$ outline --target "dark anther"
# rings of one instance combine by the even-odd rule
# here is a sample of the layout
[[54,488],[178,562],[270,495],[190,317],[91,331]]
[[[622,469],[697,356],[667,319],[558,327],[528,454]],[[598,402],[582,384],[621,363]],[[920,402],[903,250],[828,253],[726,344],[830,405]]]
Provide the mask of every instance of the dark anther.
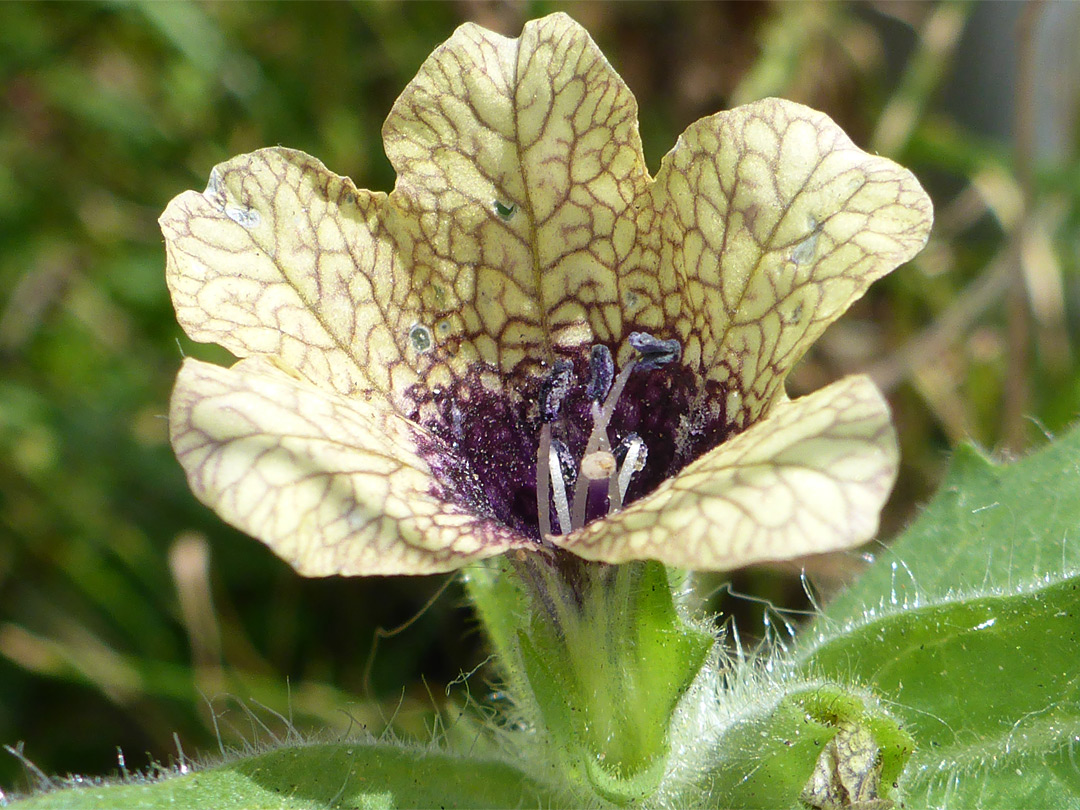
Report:
[[552,446],[556,453],[558,458],[565,486],[567,490],[571,489],[576,481],[577,471],[577,464],[567,445],[557,438],[552,438]]
[[551,373],[541,382],[539,394],[541,417],[542,421],[548,423],[557,419],[563,401],[571,385],[573,364],[565,360],[558,360],[555,364]]
[[622,439],[616,447],[612,451],[617,463],[621,466],[631,445],[635,442],[641,440],[637,433],[631,432]]
[[641,354],[635,367],[640,370],[651,370],[681,359],[681,344],[675,339],[661,340],[647,333],[637,332],[631,332],[628,338],[630,345]]
[[614,376],[614,363],[610,349],[606,345],[598,344],[592,347],[590,357],[590,363],[589,380],[586,392],[588,399],[594,402],[600,402],[606,397],[611,387]]

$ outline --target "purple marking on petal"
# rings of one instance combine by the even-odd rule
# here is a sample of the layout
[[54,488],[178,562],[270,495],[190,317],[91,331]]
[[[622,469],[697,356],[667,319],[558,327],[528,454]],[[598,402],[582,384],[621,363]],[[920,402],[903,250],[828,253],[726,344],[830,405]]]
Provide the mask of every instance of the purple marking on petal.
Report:
[[612,442],[620,442],[631,433],[637,433],[645,444],[648,454],[645,467],[632,477],[625,501],[629,503],[656,488],[660,483],[676,474],[692,460],[721,443],[729,435],[724,410],[724,397],[701,395],[701,382],[695,373],[684,365],[672,363],[665,366],[632,374],[616,407],[610,424]]
[[[528,398],[510,397],[506,393],[493,391],[481,382],[479,372],[437,392],[413,391],[419,406],[432,403],[436,417],[421,421],[423,425],[442,440],[444,452],[452,453],[456,460],[451,463],[440,462],[440,468],[456,470],[463,465],[477,483],[477,489],[468,493],[465,498],[478,501],[477,506],[485,509],[517,533],[539,540],[536,499],[536,458],[539,441],[539,381],[534,381]],[[447,487],[454,487],[454,481],[447,481]]]
[[414,435],[417,451],[427,461],[438,484],[433,488],[430,494],[439,499],[456,505],[475,515],[485,518],[497,518],[487,498],[482,484],[466,458],[436,436],[417,430]]
[[[490,378],[491,369],[478,368],[449,387],[430,391],[418,386],[411,392],[417,408],[410,416],[437,437],[420,448],[444,488],[441,496],[479,515],[494,518],[522,536],[539,540],[536,495],[536,459],[543,416],[541,399],[550,398],[551,383],[540,377],[525,378],[517,390],[494,391],[481,381],[481,371]],[[609,440],[614,448],[631,433],[637,433],[645,443],[647,456],[644,468],[632,477],[626,496],[627,504],[656,488],[659,484],[739,430],[725,412],[726,390],[712,380],[703,387],[699,374],[677,361],[649,368],[634,367],[609,423]],[[588,388],[594,369],[591,347],[585,346],[562,355],[557,366],[561,392],[556,418],[550,423],[554,441],[564,443],[577,467],[593,426]],[[598,497],[589,499],[587,515],[590,520],[607,513],[606,487],[598,487]]]

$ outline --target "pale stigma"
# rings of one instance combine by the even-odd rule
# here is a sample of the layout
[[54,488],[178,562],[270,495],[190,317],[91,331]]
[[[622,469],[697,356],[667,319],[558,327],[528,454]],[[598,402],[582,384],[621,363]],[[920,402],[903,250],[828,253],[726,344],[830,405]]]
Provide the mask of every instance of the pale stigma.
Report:
[[584,477],[592,481],[608,479],[616,470],[616,461],[614,456],[610,451],[599,450],[583,457],[581,464],[581,472]]

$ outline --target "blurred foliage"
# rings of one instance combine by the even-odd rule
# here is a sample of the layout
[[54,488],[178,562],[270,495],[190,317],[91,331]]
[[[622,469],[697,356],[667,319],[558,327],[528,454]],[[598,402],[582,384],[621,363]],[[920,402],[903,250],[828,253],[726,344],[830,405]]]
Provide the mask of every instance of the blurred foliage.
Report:
[[[277,3],[0,3],[0,744],[25,743],[25,754],[46,773],[115,771],[229,744],[316,729],[382,728],[388,718],[423,738],[437,733],[447,685],[482,662],[485,654],[455,585],[441,593],[445,579],[301,580],[260,545],[225,526],[192,498],[168,447],[165,417],[171,381],[183,353],[225,362],[224,352],[189,342],[173,320],[156,217],[174,194],[204,185],[211,166],[235,154],[275,143],[306,150],[363,187],[390,190],[394,179],[378,133],[392,102],[430,50],[466,19],[514,36],[525,20],[563,7],[588,28],[638,97],[646,155],[653,171],[682,128],[704,114],[767,95],[780,95],[824,109],[858,141],[913,168],[934,198],[939,217],[931,244],[917,260],[879,285],[821,341],[791,379],[794,395],[854,371],[870,371],[891,397],[901,437],[904,468],[885,520],[885,537],[908,521],[941,478],[947,449],[963,437],[1014,454],[1074,420],[1080,403],[1080,372],[1074,358],[1080,329],[1080,167],[1077,132],[1080,15],[1072,4],[829,4]],[[794,605],[799,590],[790,569],[736,574],[733,588]],[[861,564],[856,554],[810,562],[808,571],[826,589]],[[0,787],[26,785],[18,759],[0,756]],[[714,605],[760,624],[754,605],[728,596]],[[376,629],[409,622],[430,599],[431,606],[371,654]]]

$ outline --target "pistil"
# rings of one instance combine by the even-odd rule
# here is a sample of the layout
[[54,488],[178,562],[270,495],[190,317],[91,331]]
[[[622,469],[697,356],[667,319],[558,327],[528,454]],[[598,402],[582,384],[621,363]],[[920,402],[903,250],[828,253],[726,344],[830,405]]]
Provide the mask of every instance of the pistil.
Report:
[[[632,359],[620,372],[609,392],[602,406],[594,401],[591,410],[593,421],[592,429],[582,457],[583,461],[599,450],[610,451],[607,428],[618,400],[637,362]],[[573,530],[584,527],[588,500],[589,480],[583,473],[578,478],[574,493],[572,517]]]

